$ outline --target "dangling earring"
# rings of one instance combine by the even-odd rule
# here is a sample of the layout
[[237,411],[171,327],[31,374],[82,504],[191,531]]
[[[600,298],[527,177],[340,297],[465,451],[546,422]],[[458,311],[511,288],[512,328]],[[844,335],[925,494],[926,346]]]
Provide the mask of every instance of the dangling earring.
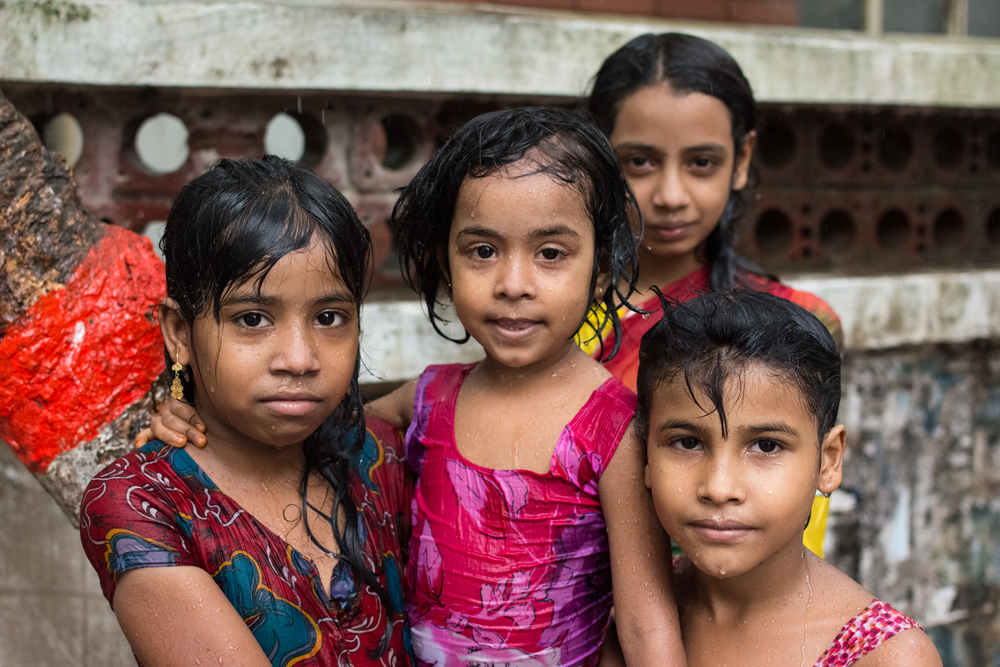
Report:
[[178,401],[183,400],[183,388],[180,376],[181,371],[183,370],[183,366],[176,362],[172,365],[171,369],[174,373],[174,377],[170,389],[172,398]]

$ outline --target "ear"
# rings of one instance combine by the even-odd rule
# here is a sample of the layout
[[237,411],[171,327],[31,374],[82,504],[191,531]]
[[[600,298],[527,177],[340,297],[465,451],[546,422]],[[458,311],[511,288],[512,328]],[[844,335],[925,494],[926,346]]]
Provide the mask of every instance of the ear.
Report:
[[846,428],[842,425],[835,425],[824,439],[821,445],[821,452],[820,471],[818,489],[823,493],[827,494],[837,489],[842,481],[842,469],[843,459],[846,447]]
[[173,299],[165,298],[160,302],[158,309],[158,318],[162,335],[171,358],[176,362],[184,366],[190,365],[191,359],[191,332],[189,324],[181,315],[177,304]]
[[747,185],[750,164],[757,139],[757,134],[755,130],[751,130],[745,136],[742,143],[742,147],[738,154],[734,165],[732,182],[731,187],[732,190],[741,190]]

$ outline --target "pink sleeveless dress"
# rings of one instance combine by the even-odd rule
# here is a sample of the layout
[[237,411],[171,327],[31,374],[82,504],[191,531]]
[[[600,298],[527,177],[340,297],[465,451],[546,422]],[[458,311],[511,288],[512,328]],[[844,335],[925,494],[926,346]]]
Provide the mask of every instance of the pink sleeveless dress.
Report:
[[845,667],[851,665],[889,639],[903,631],[919,627],[917,623],[888,604],[874,599],[865,610],[845,624],[834,641],[819,660],[815,663],[814,667]]
[[409,614],[414,652],[419,665],[517,664],[522,665],[596,665],[612,602],[609,544],[597,486],[635,412],[636,397],[615,378],[607,380],[564,428],[553,453],[549,471],[543,474],[522,470],[492,470],[469,462],[457,451],[454,432],[456,402],[461,384],[474,365],[430,366],[418,380],[413,420],[406,436],[405,456],[419,477],[413,503],[413,527],[408,572]]

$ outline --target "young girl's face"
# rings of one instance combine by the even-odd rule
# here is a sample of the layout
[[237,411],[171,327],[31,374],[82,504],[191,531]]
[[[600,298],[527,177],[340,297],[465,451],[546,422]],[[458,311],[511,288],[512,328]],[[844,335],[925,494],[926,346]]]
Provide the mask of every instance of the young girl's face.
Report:
[[448,241],[449,289],[459,318],[472,337],[484,347],[488,357],[508,367],[523,367],[557,358],[572,347],[572,338],[593,296],[590,287],[595,249],[594,230],[580,191],[543,174],[525,175],[535,164],[520,162],[499,173],[482,178],[467,178],[460,188]]
[[359,334],[355,300],[339,276],[329,250],[315,239],[308,247],[280,258],[257,290],[255,278],[230,288],[223,297],[219,322],[211,312],[200,315],[189,329],[184,321],[180,347],[173,356],[185,365],[190,364],[196,389],[197,409],[214,440],[227,437],[248,445],[281,446],[299,443],[312,433],[334,411],[348,392],[355,368]]
[[627,178],[636,195],[645,224],[640,251],[641,266],[657,259],[670,261],[694,270],[700,263],[696,252],[718,223],[732,190],[745,187],[755,136],[751,134],[737,157],[729,111],[718,98],[696,92],[676,92],[668,82],[640,88],[622,101],[610,139]]
[[658,517],[669,535],[675,540],[699,571],[714,577],[734,577],[750,572],[759,565],[789,556],[801,557],[803,530],[809,516],[816,489],[829,493],[839,485],[844,442],[842,425],[836,427],[818,444],[817,419],[807,408],[798,386],[765,367],[751,365],[729,379],[723,391],[728,430],[726,436],[707,396],[697,392],[698,404],[690,396],[682,376],[658,387],[651,402],[646,484],[651,488]]

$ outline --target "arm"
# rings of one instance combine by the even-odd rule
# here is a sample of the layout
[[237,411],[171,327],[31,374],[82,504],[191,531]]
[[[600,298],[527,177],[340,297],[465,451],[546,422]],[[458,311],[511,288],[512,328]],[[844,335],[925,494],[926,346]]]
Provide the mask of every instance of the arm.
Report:
[[650,493],[644,483],[645,454],[642,445],[630,426],[600,481],[599,491],[609,536],[616,624],[626,663],[635,666],[659,665],[678,667],[687,665],[681,638],[678,613],[672,589],[672,563],[669,539],[656,517]]
[[191,566],[150,567],[127,571],[120,579],[114,596],[114,610],[120,626],[137,658],[147,667],[187,667],[201,663],[235,665],[250,667],[270,667],[270,662],[247,625],[208,573],[200,568]]
[[367,414],[386,421],[395,428],[406,431],[412,420],[418,379],[412,379],[390,393],[373,401],[365,406]]
[[153,440],[160,440],[175,447],[183,447],[190,442],[201,448],[207,444],[205,433],[206,427],[192,406],[168,397],[151,419],[149,427],[141,431],[135,438],[135,447],[141,447]]

